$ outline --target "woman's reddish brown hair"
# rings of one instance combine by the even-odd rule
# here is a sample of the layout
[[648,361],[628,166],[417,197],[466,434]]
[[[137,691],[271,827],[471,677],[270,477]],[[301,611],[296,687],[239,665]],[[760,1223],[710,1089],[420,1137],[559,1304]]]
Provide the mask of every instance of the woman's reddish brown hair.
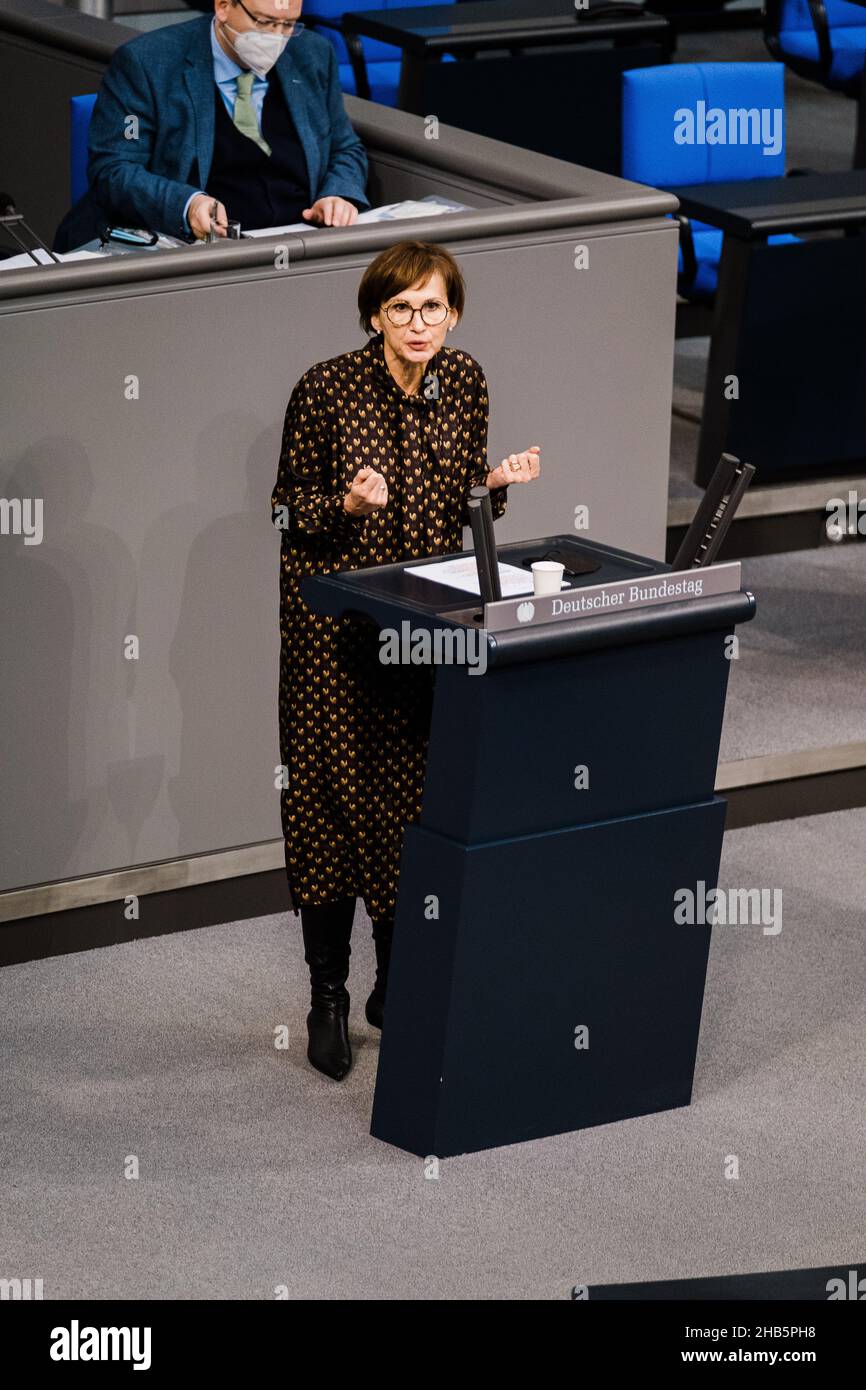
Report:
[[384,303],[404,291],[422,284],[438,271],[443,276],[449,306],[462,315],[465,302],[465,284],[459,266],[448,250],[441,246],[417,241],[404,241],[388,248],[373,260],[364,273],[358,289],[358,302],[361,324],[366,332],[372,332],[372,316],[379,313]]

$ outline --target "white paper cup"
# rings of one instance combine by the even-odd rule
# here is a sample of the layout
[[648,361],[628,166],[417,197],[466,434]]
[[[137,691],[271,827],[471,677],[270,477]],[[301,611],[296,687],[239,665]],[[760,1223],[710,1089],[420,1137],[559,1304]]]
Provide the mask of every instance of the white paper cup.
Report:
[[533,577],[534,593],[536,597],[561,592],[564,573],[564,564],[557,562],[544,560],[532,563],[531,568]]

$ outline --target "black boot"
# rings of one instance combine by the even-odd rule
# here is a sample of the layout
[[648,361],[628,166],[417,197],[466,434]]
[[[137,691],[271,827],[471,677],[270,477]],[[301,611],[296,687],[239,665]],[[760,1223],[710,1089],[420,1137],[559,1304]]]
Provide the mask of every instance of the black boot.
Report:
[[345,986],[349,971],[350,941],[355,905],[355,899],[346,899],[336,903],[300,909],[306,961],[310,969],[311,991],[311,1006],[307,1021],[309,1041],[307,1055],[313,1067],[335,1080],[341,1080],[351,1069],[352,1057],[348,1034],[348,1017],[350,998]]
[[371,1025],[381,1030],[383,1025],[383,1018],[391,951],[393,928],[393,921],[373,922],[373,937],[375,946],[377,966],[375,985],[367,1001],[365,1011],[367,1020]]

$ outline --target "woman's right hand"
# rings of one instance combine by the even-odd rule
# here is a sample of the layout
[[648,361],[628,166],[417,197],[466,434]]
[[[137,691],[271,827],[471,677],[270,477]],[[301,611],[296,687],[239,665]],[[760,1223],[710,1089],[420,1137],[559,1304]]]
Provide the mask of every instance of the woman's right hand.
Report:
[[358,516],[368,514],[386,505],[388,500],[387,484],[383,476],[370,467],[364,467],[358,471],[351,485],[350,491],[344,498],[343,507],[348,514]]

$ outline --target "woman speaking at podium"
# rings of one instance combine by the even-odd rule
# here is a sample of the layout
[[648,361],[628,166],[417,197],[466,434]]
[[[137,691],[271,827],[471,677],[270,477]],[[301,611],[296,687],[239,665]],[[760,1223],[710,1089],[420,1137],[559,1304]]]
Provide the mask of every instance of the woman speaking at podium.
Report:
[[282,529],[279,714],[281,759],[288,776],[280,799],[287,873],[294,911],[300,910],[305,953],[311,979],[308,1058],[314,1067],[336,1080],[346,1075],[352,1062],[348,1031],[350,941],[356,898],[362,897],[372,922],[378,972],[365,1010],[369,1024],[381,1029],[404,829],[420,812],[432,700],[432,672],[428,667],[381,665],[377,631],[361,619],[316,616],[300,597],[300,578],[461,551],[469,489],[487,482],[495,517],[505,512],[508,485],[532,481],[539,473],[538,446],[512,455],[487,472],[488,399],[484,374],[471,355],[443,345],[464,311],[465,288],[458,264],[444,247],[406,241],[381,253],[366,269],[357,292],[361,323],[370,337],[365,347],[311,367],[294,387],[287,409],[271,516]]

